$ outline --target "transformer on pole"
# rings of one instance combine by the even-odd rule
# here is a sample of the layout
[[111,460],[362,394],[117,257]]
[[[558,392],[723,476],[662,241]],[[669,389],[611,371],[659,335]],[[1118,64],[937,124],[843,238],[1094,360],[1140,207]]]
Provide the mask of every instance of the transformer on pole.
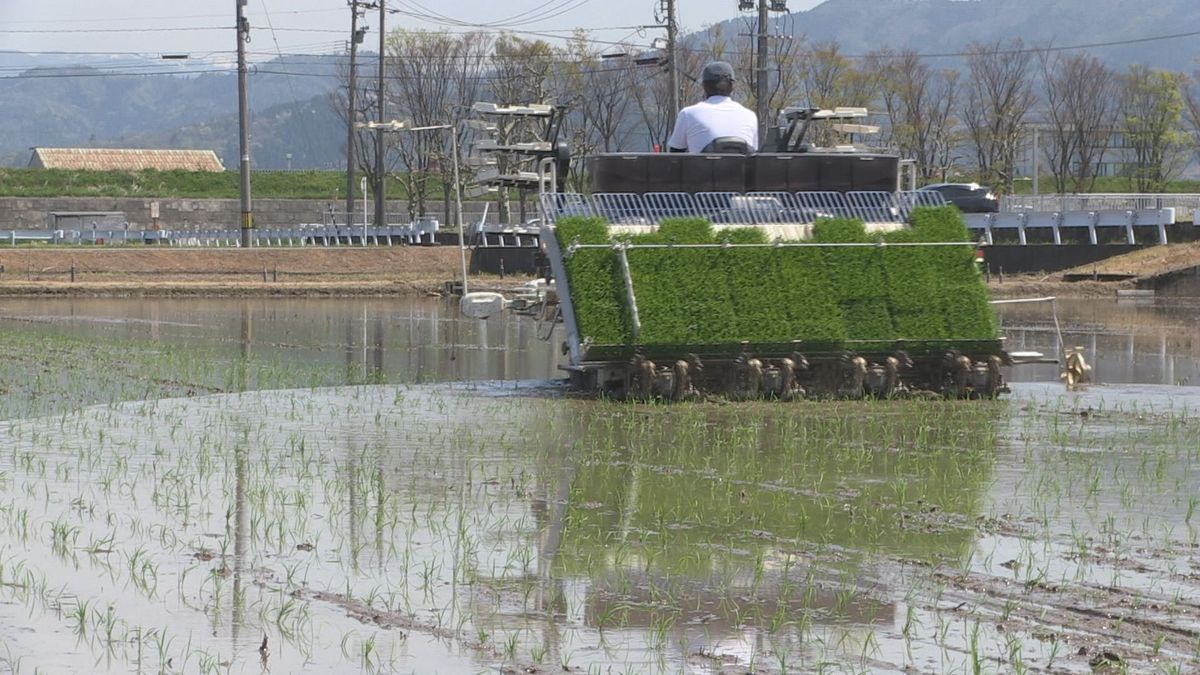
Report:
[[[769,12],[787,12],[786,0],[757,0],[757,22],[754,36],[756,40],[755,95],[760,141],[765,139],[769,125],[770,110],[769,105],[770,58],[769,49],[770,32],[769,23]],[[747,11],[755,8],[755,0],[738,0],[738,10]]]

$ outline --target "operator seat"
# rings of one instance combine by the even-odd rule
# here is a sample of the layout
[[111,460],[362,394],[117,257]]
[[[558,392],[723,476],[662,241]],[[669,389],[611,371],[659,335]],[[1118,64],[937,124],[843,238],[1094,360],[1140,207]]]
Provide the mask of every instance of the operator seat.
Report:
[[738,137],[727,136],[725,137],[719,137],[710,142],[702,151],[702,153],[713,154],[733,154],[750,155],[753,151],[748,142]]

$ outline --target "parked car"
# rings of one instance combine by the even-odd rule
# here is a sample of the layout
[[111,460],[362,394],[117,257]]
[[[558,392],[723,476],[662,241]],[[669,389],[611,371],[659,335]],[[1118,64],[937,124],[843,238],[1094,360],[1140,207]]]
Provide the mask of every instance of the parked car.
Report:
[[948,202],[953,204],[965,213],[994,213],[999,211],[999,201],[988,187],[973,183],[939,183],[929,185],[919,188],[920,191],[933,191],[942,194]]

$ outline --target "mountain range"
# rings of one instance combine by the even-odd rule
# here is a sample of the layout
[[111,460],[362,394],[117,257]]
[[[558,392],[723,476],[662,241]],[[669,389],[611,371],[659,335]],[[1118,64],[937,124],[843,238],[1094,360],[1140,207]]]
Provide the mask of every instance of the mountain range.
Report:
[[[1141,63],[1157,68],[1191,73],[1199,67],[1200,4],[1194,0],[1146,0],[1137,3],[1126,0],[828,0],[810,10],[776,18],[773,32],[806,36],[810,42],[837,42],[845,54],[862,54],[878,48],[910,49],[929,54],[957,54],[971,42],[1009,41],[1019,37],[1029,47],[1049,45],[1059,48],[1083,47],[1109,65],[1123,70],[1128,64]],[[727,21],[727,29],[745,30],[741,19]],[[952,66],[955,56],[937,57]]]
[[[68,66],[61,57],[33,57],[9,52],[0,57],[0,103],[0,165],[23,166],[29,159],[31,147],[195,147],[217,150],[227,167],[237,165],[237,73],[226,65],[203,63],[187,66],[184,76],[170,73],[157,60],[132,61],[127,57],[118,63],[98,59]],[[292,152],[294,165],[322,166],[336,160],[337,150],[314,151],[328,124],[341,125],[324,118],[308,122],[315,114],[332,116],[332,109],[324,100],[338,84],[339,55],[318,55],[277,59],[252,66],[249,76],[249,103],[254,123],[251,128],[267,140],[271,134],[270,120],[288,119],[297,133],[290,149],[266,153],[272,160],[262,168],[284,168],[286,152]],[[230,132],[231,141],[204,132],[209,128]],[[44,62],[49,63],[20,70],[13,66]]]
[[[773,15],[773,33],[805,37],[811,42],[838,42],[844,54],[855,55],[883,47],[915,49],[947,67],[962,64],[957,55],[970,43],[1021,40],[1028,46],[1083,47],[1119,70],[1135,62],[1192,74],[1200,65],[1200,3],[1195,0],[1146,0],[1137,4],[1124,0],[828,0],[809,11]],[[167,64],[150,58],[133,64],[128,58],[99,57],[80,62],[79,57],[0,52],[0,165],[24,166],[32,146],[96,146],[208,148],[216,150],[228,168],[237,165],[236,75],[228,64],[185,61],[179,67],[189,75],[161,74]],[[336,54],[280,58],[252,66],[249,85],[254,166],[263,168],[336,168],[343,162],[344,128],[329,102],[329,94],[339,86],[338,70],[345,58]],[[728,35],[750,32],[744,18],[734,18],[713,29]]]

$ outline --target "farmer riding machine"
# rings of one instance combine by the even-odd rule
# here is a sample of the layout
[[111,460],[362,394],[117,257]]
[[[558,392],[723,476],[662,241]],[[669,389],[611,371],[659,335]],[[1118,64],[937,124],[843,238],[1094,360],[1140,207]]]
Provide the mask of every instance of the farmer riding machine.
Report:
[[565,329],[563,346],[570,383],[579,390],[617,398],[679,400],[708,395],[737,399],[773,399],[935,396],[954,398],[992,397],[1007,390],[1001,368],[1010,364],[967,231],[957,211],[935,194],[901,189],[905,164],[895,155],[844,145],[815,146],[804,141],[813,120],[833,121],[833,131],[870,132],[865,124],[836,124],[866,113],[856,109],[786,111],[770,153],[610,153],[589,158],[590,193],[562,192],[562,155],[539,158],[536,175],[542,218],[540,240],[552,272],[552,298]]

